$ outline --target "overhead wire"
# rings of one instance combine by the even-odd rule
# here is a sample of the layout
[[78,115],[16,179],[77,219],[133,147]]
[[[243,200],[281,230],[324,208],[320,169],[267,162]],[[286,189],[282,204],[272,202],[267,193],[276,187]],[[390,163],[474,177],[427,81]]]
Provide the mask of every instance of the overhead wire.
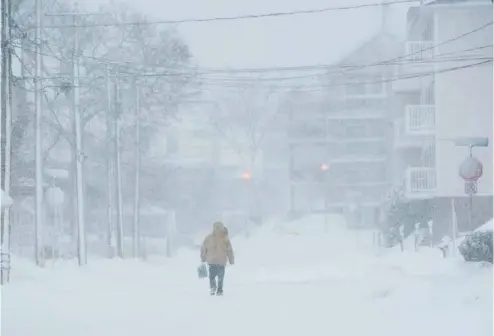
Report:
[[[493,25],[494,24],[493,20],[481,26],[467,32],[455,36],[451,38],[435,44],[429,47],[424,48],[417,51],[389,59],[381,62],[377,62],[372,64],[367,64],[366,67],[371,66],[375,66],[386,65],[391,62],[412,56],[417,55],[426,51],[431,51],[441,46],[457,41],[475,33],[483,30]],[[354,70],[358,70],[360,68],[354,68]]]
[[[316,9],[312,9],[274,12],[267,13],[224,16],[169,20],[145,21],[121,22],[83,24],[57,25],[46,25],[42,28],[72,28],[79,27],[83,28],[100,27],[136,26],[170,24],[201,23],[223,21],[231,21],[280,17],[315,14],[337,11],[353,10],[367,8],[378,7],[411,3],[416,3],[418,0],[397,0],[393,1],[364,4],[341,6],[335,6]],[[28,28],[33,29],[37,28],[35,25]]]
[[[490,22],[479,27],[441,42],[434,45],[414,52],[401,55],[384,61],[366,64],[332,64],[312,65],[292,67],[281,67],[233,69],[225,69],[203,68],[198,67],[194,68],[181,67],[182,72],[177,72],[176,68],[168,69],[175,72],[167,72],[162,75],[170,76],[191,75],[189,72],[183,72],[183,70],[188,70],[193,71],[196,76],[202,75],[224,73],[232,74],[235,73],[247,73],[270,72],[301,71],[310,71],[326,69],[343,69],[347,72],[351,70],[356,70],[376,66],[388,65],[398,60],[404,59],[436,48],[466,37],[490,26],[494,23]],[[135,67],[144,68],[150,66],[143,64],[128,64],[131,62],[117,62],[107,59],[84,55],[80,55],[82,59],[86,58],[120,67],[123,66],[130,70],[136,70]],[[43,54],[60,60],[50,48],[53,55]],[[159,67],[163,70],[167,68]],[[30,50],[32,53],[37,51]]]
[[[442,56],[429,59],[401,61],[403,62],[388,63],[387,65],[395,65],[418,64],[460,62],[492,59],[492,57],[483,57],[479,56],[467,57],[459,57],[454,55],[458,54],[490,48],[492,48],[492,45],[485,45],[466,49],[451,51],[441,55]],[[321,73],[315,74],[287,77],[276,77],[272,78],[254,77],[203,77],[199,75],[195,77],[200,81],[212,81],[216,80],[225,81],[251,81],[255,82],[272,81],[284,81],[288,80],[309,78],[313,77],[328,76],[333,73],[326,71]],[[166,72],[142,72],[142,68],[139,72],[122,72],[119,76],[154,77],[189,76],[193,73],[185,72],[178,72],[174,73]],[[343,64],[338,65],[326,66],[313,66],[311,71],[322,70],[330,70],[353,69],[354,67],[365,68],[361,65]],[[71,61],[55,55],[42,54],[54,58],[60,61]],[[36,53],[36,50],[23,47],[23,50]],[[90,67],[101,69],[98,65],[86,65]],[[451,56],[451,55],[455,57],[443,57],[446,56]],[[93,76],[92,79],[98,78]],[[60,77],[64,77],[64,75],[60,75]],[[104,76],[100,76],[100,78],[104,78]],[[132,68],[134,70],[138,69]]]
[[[489,61],[493,57],[456,57],[446,58],[445,55],[449,55],[488,48],[493,45],[483,46],[446,53],[438,57],[427,60],[405,60],[410,57],[466,37],[494,24],[490,22],[479,27],[426,48],[383,61],[369,64],[329,64],[292,67],[276,67],[252,69],[228,69],[194,68],[169,69],[172,71],[147,71],[148,66],[136,63],[131,64],[124,62],[124,68],[129,71],[119,71],[119,77],[163,77],[192,76],[190,80],[198,84],[213,86],[222,86],[227,88],[236,87],[245,87],[249,82],[257,84],[272,81],[284,82],[302,79],[328,77],[333,74],[344,75],[352,70],[364,69],[369,67],[387,65],[404,65],[408,63],[420,64],[448,62]],[[324,70],[324,72],[298,76],[266,78],[260,77],[236,77],[232,75],[237,73],[270,72],[313,71]],[[281,85],[267,84],[271,88],[299,88],[328,87],[328,85],[311,85],[303,84]],[[123,62],[116,62],[106,59],[82,55],[80,57],[102,62],[107,62],[121,68]],[[341,85],[357,85],[363,82],[356,82],[332,83],[329,87]],[[62,57],[57,56],[50,47],[51,54],[42,54],[62,61],[68,61]],[[207,77],[207,75],[216,75],[224,73],[231,75],[228,77]],[[403,79],[399,77],[388,79],[395,81],[410,78],[406,75]],[[31,52],[38,53],[36,50],[28,49],[24,46],[17,46]],[[98,68],[98,65],[85,64],[86,67]],[[418,74],[412,76],[427,76],[430,72]],[[404,58],[405,62],[395,62]],[[90,79],[97,80],[94,76]],[[383,80],[373,81],[377,83]]]

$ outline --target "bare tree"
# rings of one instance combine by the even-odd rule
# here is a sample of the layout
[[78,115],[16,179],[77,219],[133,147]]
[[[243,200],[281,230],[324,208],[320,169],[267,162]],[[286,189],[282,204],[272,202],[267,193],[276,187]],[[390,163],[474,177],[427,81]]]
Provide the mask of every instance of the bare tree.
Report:
[[[78,155],[84,156],[86,169],[91,170],[91,174],[87,174],[84,182],[86,193],[91,195],[88,201],[94,201],[96,206],[102,203],[100,199],[106,192],[103,186],[108,185],[102,179],[108,153],[108,140],[104,126],[108,115],[107,65],[117,68],[120,75],[119,84],[121,91],[133,90],[132,78],[138,76],[142,94],[140,120],[142,157],[143,167],[146,167],[146,149],[156,129],[156,124],[165,123],[168,118],[173,116],[177,105],[194,90],[192,86],[194,74],[188,67],[190,54],[186,45],[175,31],[154,26],[142,27],[110,24],[131,20],[146,20],[140,14],[125,7],[116,8],[107,6],[100,9],[101,15],[81,16],[79,24],[89,26],[100,23],[111,25],[104,27],[91,27],[79,28],[79,50],[72,50],[74,35],[72,31],[70,16],[46,16],[46,26],[55,26],[60,28],[46,28],[42,50],[44,60],[43,75],[43,98],[44,108],[43,131],[43,154],[46,165],[60,167],[60,159],[68,149],[72,154],[68,168],[69,172],[68,181],[73,181],[75,160]],[[26,96],[17,98],[24,104],[14,112],[13,145],[19,147],[13,153],[19,153],[14,160],[18,167],[25,167],[15,171],[22,177],[34,175],[31,163],[33,136],[29,126],[32,112],[28,96],[33,94],[32,81],[34,66],[36,40],[26,27],[33,26],[33,18],[29,14],[29,3],[24,1],[18,8],[14,21],[18,35],[14,47],[16,55],[23,65],[23,74],[15,80],[16,88]],[[71,64],[74,51],[79,54],[81,74],[80,85],[81,127],[84,133],[82,153],[76,153],[71,112]],[[122,132],[134,127],[136,115],[133,106],[135,101],[122,99],[121,104]],[[123,139],[121,147],[124,169],[131,172],[133,157],[136,153],[132,139]],[[46,12],[73,12],[75,8],[55,0],[45,0]],[[67,211],[69,218],[74,216],[73,202],[74,186],[70,183],[64,186],[68,198]],[[152,71],[157,76],[145,76]]]
[[246,166],[241,177],[250,185],[249,190],[249,215],[255,222],[261,214],[261,210],[259,190],[261,179],[258,177],[261,172],[263,142],[267,132],[275,121],[278,110],[278,94],[271,89],[254,84],[251,84],[234,91],[227,92],[223,98],[219,103],[220,109],[213,112],[211,116],[211,121],[216,129],[233,149],[235,150]]

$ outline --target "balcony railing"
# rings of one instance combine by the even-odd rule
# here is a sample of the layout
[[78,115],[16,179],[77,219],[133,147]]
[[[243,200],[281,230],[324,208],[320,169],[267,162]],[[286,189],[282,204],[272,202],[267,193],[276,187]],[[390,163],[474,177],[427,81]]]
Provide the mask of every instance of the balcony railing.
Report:
[[434,133],[436,124],[435,119],[435,105],[408,105],[406,108],[405,120],[406,132],[411,135],[425,135]]
[[418,195],[430,194],[436,190],[436,171],[434,168],[422,167],[409,167],[406,172],[406,191],[409,196]]
[[434,47],[435,45],[433,41],[407,41],[406,44],[406,48],[405,52],[407,56],[406,57],[406,61],[418,62],[427,61],[433,59],[435,55],[435,51]]

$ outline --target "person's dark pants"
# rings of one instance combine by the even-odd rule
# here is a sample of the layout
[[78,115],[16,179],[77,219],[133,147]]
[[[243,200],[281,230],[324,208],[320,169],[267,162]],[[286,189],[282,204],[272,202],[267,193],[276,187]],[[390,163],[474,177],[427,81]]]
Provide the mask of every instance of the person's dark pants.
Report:
[[223,284],[225,273],[225,266],[223,265],[211,264],[209,266],[209,275],[210,285],[211,291],[215,291],[218,293],[223,293]]

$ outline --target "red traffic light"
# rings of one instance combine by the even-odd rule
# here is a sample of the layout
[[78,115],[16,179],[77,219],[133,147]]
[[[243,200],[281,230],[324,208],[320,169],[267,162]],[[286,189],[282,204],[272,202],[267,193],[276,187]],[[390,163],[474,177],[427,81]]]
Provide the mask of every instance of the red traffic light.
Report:
[[324,163],[325,164],[321,164],[320,168],[322,171],[326,171],[329,170],[329,165]]

